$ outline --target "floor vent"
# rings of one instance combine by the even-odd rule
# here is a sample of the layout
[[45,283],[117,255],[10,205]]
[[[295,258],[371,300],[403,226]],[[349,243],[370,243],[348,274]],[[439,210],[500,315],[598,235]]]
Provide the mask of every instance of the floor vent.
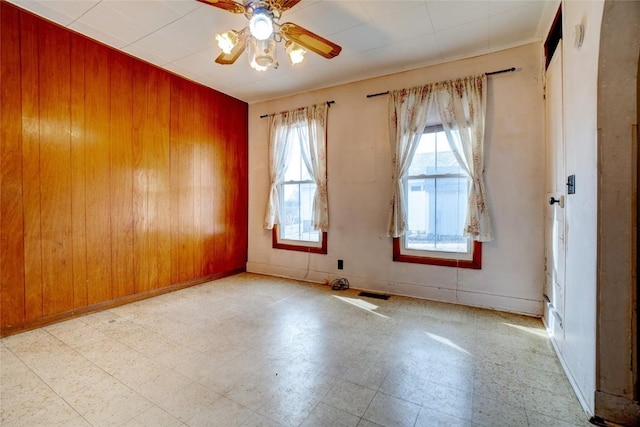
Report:
[[369,292],[362,291],[357,295],[360,296],[371,298],[386,300],[387,300],[391,297],[388,295],[386,295]]

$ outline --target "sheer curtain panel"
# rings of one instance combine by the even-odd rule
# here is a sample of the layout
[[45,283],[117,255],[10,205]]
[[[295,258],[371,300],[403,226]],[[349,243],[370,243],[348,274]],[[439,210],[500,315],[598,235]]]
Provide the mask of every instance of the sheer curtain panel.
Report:
[[264,229],[273,229],[273,226],[280,223],[280,214],[281,210],[279,193],[280,187],[284,180],[289,152],[290,138],[293,120],[293,115],[287,112],[269,116],[268,120],[269,134],[269,163],[270,191],[264,219]]
[[269,157],[270,193],[265,214],[264,229],[272,229],[274,225],[280,223],[280,187],[284,182],[285,174],[288,166],[287,162],[291,143],[300,143],[300,150],[304,165],[316,184],[316,189],[313,197],[312,220],[314,230],[328,231],[328,201],[326,163],[326,133],[328,105],[325,103],[280,113],[269,117]]
[[389,92],[389,123],[392,158],[392,195],[390,203],[390,217],[388,235],[395,238],[403,235],[406,229],[407,207],[403,186],[403,180],[407,173],[414,155],[427,123],[428,112],[433,101],[431,94],[432,86],[425,86],[408,89],[397,90]]
[[314,230],[319,230],[323,232],[328,231],[328,199],[326,165],[326,123],[328,107],[326,103],[312,106],[299,111],[300,121],[305,125],[297,127],[301,144],[301,154],[305,165],[316,185],[316,191],[313,200],[313,211],[312,218]]
[[436,92],[437,106],[445,133],[452,150],[461,167],[466,171],[470,178],[470,187],[468,197],[468,207],[464,233],[475,241],[484,242],[493,240],[490,216],[486,203],[486,193],[484,181],[484,136],[485,126],[487,77],[483,74],[440,83]]

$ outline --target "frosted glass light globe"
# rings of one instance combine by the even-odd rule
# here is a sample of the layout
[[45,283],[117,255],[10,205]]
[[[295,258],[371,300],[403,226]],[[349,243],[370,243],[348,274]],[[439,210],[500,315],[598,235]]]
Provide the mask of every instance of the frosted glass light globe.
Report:
[[251,19],[249,26],[251,34],[258,40],[265,40],[271,36],[273,32],[273,24],[271,18],[267,15],[263,13],[255,13]]

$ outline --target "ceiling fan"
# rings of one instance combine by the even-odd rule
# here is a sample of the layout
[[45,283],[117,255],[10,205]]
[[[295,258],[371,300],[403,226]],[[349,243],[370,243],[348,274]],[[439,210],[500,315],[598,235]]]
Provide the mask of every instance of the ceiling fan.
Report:
[[203,3],[237,14],[244,14],[249,21],[249,25],[241,30],[230,30],[215,36],[222,53],[216,58],[215,62],[224,65],[233,64],[248,47],[249,61],[252,68],[263,71],[272,66],[277,69],[276,51],[277,43],[285,41],[285,49],[293,65],[302,61],[307,50],[329,59],[338,56],[342,49],[340,46],[296,24],[288,22],[281,24],[277,23],[283,14],[302,0],[245,0],[243,4],[232,0],[197,0]]

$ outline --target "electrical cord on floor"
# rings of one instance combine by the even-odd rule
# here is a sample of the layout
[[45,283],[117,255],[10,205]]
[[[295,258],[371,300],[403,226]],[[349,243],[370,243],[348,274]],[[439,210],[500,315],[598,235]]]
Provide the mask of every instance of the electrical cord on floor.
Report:
[[347,279],[345,278],[338,278],[340,279],[335,279],[331,282],[331,286],[333,290],[344,290],[349,289],[349,283]]

